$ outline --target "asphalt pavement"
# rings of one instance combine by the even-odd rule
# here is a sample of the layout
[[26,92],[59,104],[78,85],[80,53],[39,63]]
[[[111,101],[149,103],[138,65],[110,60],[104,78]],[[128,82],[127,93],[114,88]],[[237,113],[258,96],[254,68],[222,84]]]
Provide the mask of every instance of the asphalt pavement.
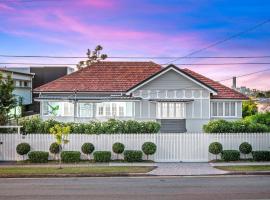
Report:
[[114,200],[118,199],[129,200],[172,200],[183,199],[187,200],[192,199],[216,199],[220,200],[225,199],[270,199],[270,176],[217,176],[213,177],[131,177],[91,178],[39,178],[34,179],[29,178],[23,179],[0,179],[0,200],[13,200],[17,199],[24,200],[43,200],[47,199],[68,200],[101,200],[105,199]]

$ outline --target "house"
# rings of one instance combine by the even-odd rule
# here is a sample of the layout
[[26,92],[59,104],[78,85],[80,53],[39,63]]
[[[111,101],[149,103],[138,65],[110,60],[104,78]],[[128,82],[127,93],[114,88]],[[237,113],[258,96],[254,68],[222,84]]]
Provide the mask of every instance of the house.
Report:
[[246,96],[221,84],[188,69],[181,69],[173,65],[170,65],[164,68],[157,64],[152,62],[99,62],[44,85],[35,89],[34,92],[39,94],[37,101],[40,101],[41,109],[41,117],[45,120],[51,118],[61,121],[69,122],[67,121],[83,122],[91,120],[106,120],[110,118],[114,118],[126,120],[130,119],[141,120],[154,120],[161,123],[161,132],[201,132],[203,125],[214,119],[221,119],[234,120],[242,118],[242,101],[247,99]]
[[6,79],[9,74],[13,80],[14,84],[14,89],[13,93],[17,99],[19,106],[12,110],[12,114],[21,115],[21,110],[20,105],[27,106],[31,104],[32,104],[32,80],[34,76],[34,74],[25,71],[23,72],[7,68],[0,68],[0,72],[2,75],[4,80],[5,79]]

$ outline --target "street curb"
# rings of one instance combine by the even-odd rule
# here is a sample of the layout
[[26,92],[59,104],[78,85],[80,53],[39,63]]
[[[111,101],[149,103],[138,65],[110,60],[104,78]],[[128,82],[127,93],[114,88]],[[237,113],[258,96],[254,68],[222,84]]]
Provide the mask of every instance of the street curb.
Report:
[[67,178],[86,177],[135,177],[200,177],[204,176],[215,177],[219,177],[238,175],[248,175],[246,176],[253,175],[259,175],[259,176],[263,175],[268,176],[270,175],[270,171],[265,172],[263,171],[261,172],[230,172],[222,174],[212,174],[182,175],[157,175],[145,173],[122,173],[102,174],[45,174],[47,175],[41,174],[31,174],[33,175],[25,174],[16,175],[14,174],[8,174],[4,175],[2,174],[1,173],[0,178]]
[[140,177],[153,176],[153,175],[142,173],[113,173],[111,174],[31,174],[33,175],[27,174],[5,174],[7,175],[2,174],[1,173],[0,178],[68,178],[75,177],[73,178],[80,177]]

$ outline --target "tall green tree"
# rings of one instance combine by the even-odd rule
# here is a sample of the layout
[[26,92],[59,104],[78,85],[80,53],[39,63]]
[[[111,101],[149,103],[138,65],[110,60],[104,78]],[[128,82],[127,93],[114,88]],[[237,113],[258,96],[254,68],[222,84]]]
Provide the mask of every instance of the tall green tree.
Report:
[[258,112],[258,110],[257,106],[255,102],[251,100],[247,101],[244,101],[242,105],[242,117],[244,117],[254,115]]
[[13,93],[14,87],[13,81],[10,75],[8,75],[5,79],[1,73],[0,74],[0,125],[4,125],[7,124],[8,121],[10,116],[9,115],[10,110],[16,106],[16,99]]

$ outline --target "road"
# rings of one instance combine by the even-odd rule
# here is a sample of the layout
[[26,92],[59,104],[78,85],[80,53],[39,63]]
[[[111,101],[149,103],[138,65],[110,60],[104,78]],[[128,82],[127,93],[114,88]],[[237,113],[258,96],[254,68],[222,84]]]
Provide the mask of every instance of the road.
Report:
[[270,199],[270,176],[249,176],[229,177],[155,177],[113,178],[60,178],[38,179],[0,179],[0,199],[7,200],[23,199],[32,200],[43,200],[47,199],[68,200],[100,200],[107,199],[114,200],[118,199],[129,200],[152,200],[201,199],[216,199],[220,200],[225,199]]

